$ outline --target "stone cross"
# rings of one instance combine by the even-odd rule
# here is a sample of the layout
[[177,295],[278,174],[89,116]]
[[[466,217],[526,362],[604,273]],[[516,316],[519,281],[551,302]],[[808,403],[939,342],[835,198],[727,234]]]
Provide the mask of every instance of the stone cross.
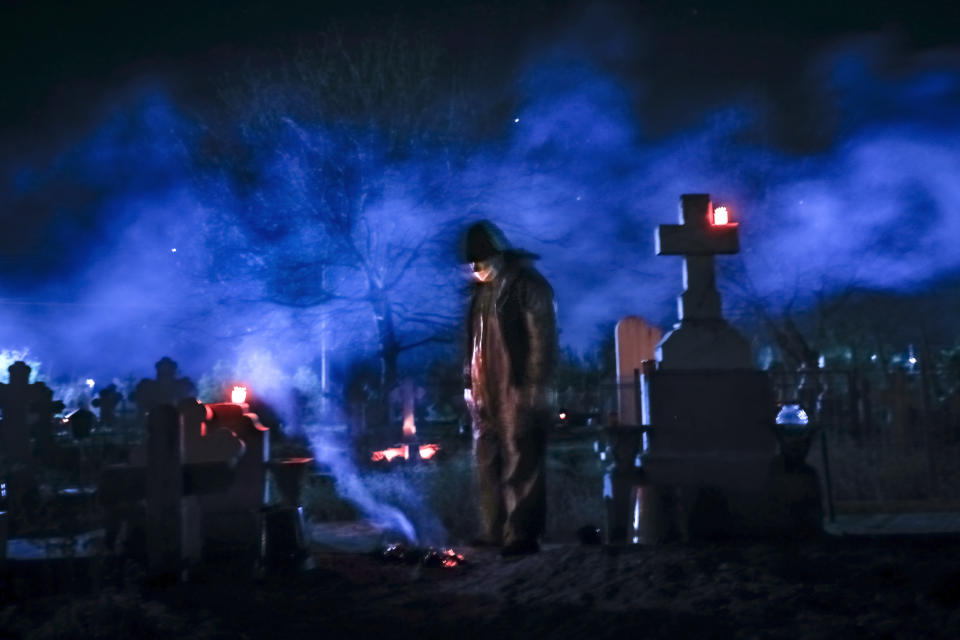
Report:
[[148,415],[146,493],[146,524],[148,569],[153,576],[179,576],[184,558],[182,501],[183,497],[183,427],[176,409],[170,405],[162,404],[152,408]]
[[704,370],[709,369],[748,369],[753,367],[750,343],[723,319],[719,293],[716,289],[714,259],[717,254],[737,254],[739,247],[737,223],[713,224],[713,211],[709,194],[686,194],[681,196],[680,225],[661,225],[655,238],[657,255],[684,255],[683,274],[684,291],[678,300],[679,323],[657,346],[657,366],[664,369]]
[[92,401],[92,405],[99,408],[100,412],[99,420],[102,425],[108,427],[114,426],[116,419],[116,411],[118,404],[122,401],[123,397],[118,391],[116,385],[111,383],[111,384],[100,390],[97,398]]
[[720,299],[715,282],[714,256],[718,254],[735,254],[740,250],[737,223],[714,225],[712,220],[713,212],[709,194],[686,194],[681,196],[680,225],[661,225],[656,236],[656,255],[684,255],[683,275],[684,291],[678,301],[680,321],[722,319]]
[[44,383],[40,382],[29,383],[31,367],[22,361],[15,361],[8,369],[10,382],[6,384],[0,383],[0,411],[2,415],[0,422],[0,451],[15,461],[24,462],[32,457],[30,438],[31,417],[41,417],[49,415],[51,408],[54,412],[63,408],[52,400],[52,393]]
[[131,398],[136,402],[138,410],[138,424],[146,425],[146,416],[151,409],[162,404],[175,406],[184,399],[197,396],[197,391],[195,385],[188,377],[177,377],[177,363],[168,357],[164,357],[155,364],[156,372],[156,379],[142,379],[137,385]]

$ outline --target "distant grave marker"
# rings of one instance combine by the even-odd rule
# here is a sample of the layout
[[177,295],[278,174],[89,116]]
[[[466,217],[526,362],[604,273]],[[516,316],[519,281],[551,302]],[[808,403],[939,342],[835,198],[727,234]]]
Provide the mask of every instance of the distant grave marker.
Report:
[[99,408],[99,421],[102,426],[109,427],[113,427],[116,422],[116,410],[123,397],[119,392],[115,384],[110,384],[99,391],[98,396],[92,401],[92,405]]
[[178,576],[183,567],[184,555],[183,524],[183,432],[179,416],[174,406],[160,405],[150,410],[148,424],[146,484],[146,521],[148,565],[152,574]]
[[138,416],[138,424],[145,424],[146,416],[154,407],[165,404],[175,407],[184,399],[197,397],[197,389],[191,379],[184,377],[177,377],[178,367],[176,362],[165,356],[155,364],[156,374],[156,379],[143,378],[137,385],[133,394],[133,398],[137,404]]
[[638,395],[640,385],[635,385],[635,377],[643,368],[643,361],[654,361],[656,348],[664,333],[659,328],[649,324],[642,318],[635,316],[626,316],[618,322],[615,329],[615,340],[617,371],[618,405],[618,422],[624,425],[640,425],[639,409],[641,401]]
[[30,418],[40,419],[63,407],[52,400],[52,391],[42,382],[29,383],[31,367],[22,361],[16,361],[8,369],[10,381],[6,384],[0,383],[0,411],[2,415],[0,422],[0,434],[2,438],[3,452],[12,460],[24,462],[32,458],[30,425]]

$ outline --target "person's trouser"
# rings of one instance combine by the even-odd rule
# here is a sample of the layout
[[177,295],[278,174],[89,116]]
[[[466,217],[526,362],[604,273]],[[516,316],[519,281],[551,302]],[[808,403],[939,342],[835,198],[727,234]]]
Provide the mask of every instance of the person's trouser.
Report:
[[475,417],[474,432],[474,455],[481,522],[484,535],[490,542],[508,544],[524,540],[534,541],[543,533],[545,525],[546,501],[545,468],[546,428],[540,412],[530,412],[526,415],[495,422],[481,412]]

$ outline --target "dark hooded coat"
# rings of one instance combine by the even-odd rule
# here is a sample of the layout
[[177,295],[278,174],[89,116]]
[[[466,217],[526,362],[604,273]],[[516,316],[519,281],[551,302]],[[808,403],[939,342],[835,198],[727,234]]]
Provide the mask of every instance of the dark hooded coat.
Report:
[[467,320],[467,355],[464,367],[465,387],[472,390],[473,406],[474,448],[484,535],[493,542],[511,543],[536,540],[543,531],[545,515],[544,455],[549,414],[546,402],[546,390],[556,362],[557,340],[553,290],[543,276],[532,266],[530,254],[510,250],[504,253],[504,266],[491,282],[473,284]]

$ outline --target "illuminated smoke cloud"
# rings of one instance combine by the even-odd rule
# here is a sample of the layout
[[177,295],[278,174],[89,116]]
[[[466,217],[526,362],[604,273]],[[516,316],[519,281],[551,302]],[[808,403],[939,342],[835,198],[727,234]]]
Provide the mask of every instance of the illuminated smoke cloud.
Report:
[[[813,62],[807,82],[816,93],[831,143],[804,153],[776,147],[755,132],[774,106],[702,95],[687,129],[650,134],[637,105],[644,79],[610,71],[619,59],[633,54],[630,34],[614,28],[596,39],[579,33],[531,57],[516,78],[517,109],[504,124],[505,135],[475,147],[440,199],[421,191],[439,161],[425,148],[387,172],[379,201],[369,212],[372,226],[415,237],[442,224],[466,222],[467,211],[481,210],[502,226],[513,242],[543,255],[542,269],[557,289],[562,342],[581,349],[597,340],[596,326],[636,313],[665,326],[675,320],[675,297],[681,292],[680,259],[652,256],[655,226],[675,222],[679,194],[706,191],[729,207],[742,232],[740,256],[719,258],[728,307],[753,296],[772,309],[810,302],[814,291],[829,296],[854,286],[893,291],[921,291],[960,273],[960,217],[955,210],[960,199],[960,66],[955,51],[914,59],[875,39],[840,44]],[[292,123],[271,157],[260,158],[256,170],[266,179],[254,193],[241,192],[211,168],[196,165],[197,125],[160,88],[122,98],[91,131],[21,159],[4,154],[0,185],[3,213],[0,349],[27,349],[48,374],[105,380],[124,375],[149,376],[158,357],[170,354],[194,380],[214,368],[242,380],[290,417],[288,386],[307,386],[323,341],[342,358],[372,352],[371,313],[352,302],[303,311],[262,301],[264,288],[285,273],[250,275],[249,263],[278,251],[291,256],[316,250],[323,240],[302,226],[268,242],[252,243],[230,221],[242,207],[263,206],[267,214],[310,197],[295,180],[303,135],[321,143],[330,123]],[[363,478],[340,455],[313,438],[315,456],[335,470],[342,493],[379,524],[412,540],[443,541],[442,528],[403,486],[401,508],[377,503]],[[410,307],[456,313],[461,301],[457,265],[450,263],[422,265],[401,294]],[[236,261],[238,277],[222,284],[203,277],[210,260]],[[217,246],[246,248],[215,256]],[[367,162],[384,162],[373,147]],[[321,332],[323,314],[333,330]],[[250,300],[226,305],[223,298]]]
[[[362,473],[345,453],[351,447],[336,434],[309,427],[306,432],[311,444],[313,454],[319,464],[330,469],[336,479],[336,489],[339,495],[350,502],[364,515],[365,519],[383,532],[384,542],[393,542],[401,538],[408,543],[435,545],[449,543],[444,526],[425,503],[425,496],[411,484],[407,484],[391,472],[370,472]],[[377,496],[378,490],[389,494],[389,498]]]
[[[636,102],[644,87],[607,70],[627,39],[613,33],[614,46],[554,46],[531,58],[517,77],[518,109],[505,124],[506,136],[477,147],[442,199],[424,199],[417,189],[436,161],[427,150],[388,173],[379,207],[371,209],[371,221],[416,235],[438,223],[461,220],[474,205],[502,225],[513,241],[543,255],[542,268],[557,289],[563,342],[583,349],[596,339],[596,326],[634,312],[664,325],[673,321],[680,284],[680,258],[654,258],[652,238],[657,224],[674,222],[680,193],[707,191],[728,206],[741,226],[743,254],[718,260],[728,276],[726,302],[734,305],[746,286],[773,309],[821,291],[827,295],[855,286],[901,291],[917,291],[958,273],[960,258],[952,240],[960,235],[956,178],[960,163],[958,67],[955,55],[910,59],[877,41],[852,42],[827,52],[810,67],[835,143],[811,154],[777,149],[752,133],[771,107],[724,99],[687,130],[650,136]],[[176,358],[184,374],[196,377],[221,360],[237,362],[239,350],[269,349],[288,372],[314,364],[318,349],[317,314],[254,301],[266,281],[242,278],[229,284],[229,293],[248,292],[253,302],[244,306],[221,305],[224,290],[201,276],[212,245],[234,232],[216,223],[251,202],[210,169],[194,165],[197,126],[160,89],[122,100],[88,135],[23,160],[6,160],[1,187],[10,220],[34,220],[18,232],[28,248],[8,246],[0,318],[0,345],[28,349],[52,371],[101,378],[128,373],[148,376],[161,354]],[[423,267],[406,290],[412,306],[429,290],[454,313],[460,296],[453,262]],[[370,353],[373,330],[368,312],[343,305],[331,348]],[[290,202],[305,196],[288,177],[297,167],[274,159],[263,159],[262,174],[273,176],[257,195],[260,202]],[[323,126],[304,123],[277,142],[280,156],[295,157],[297,135],[324,136]],[[312,251],[317,239],[297,232],[261,251]]]
[[877,42],[854,43],[829,52],[813,69],[823,72],[821,92],[834,99],[835,144],[819,153],[800,155],[750,142],[752,126],[764,115],[760,107],[719,104],[697,127],[659,139],[644,139],[642,123],[630,111],[631,93],[613,78],[565,55],[526,72],[529,100],[517,115],[509,163],[496,170],[497,184],[490,197],[499,220],[544,255],[544,268],[559,292],[561,325],[567,340],[578,346],[587,345],[597,324],[635,312],[659,323],[675,322],[675,299],[680,289],[680,258],[654,258],[652,241],[656,225],[676,222],[679,194],[706,191],[730,206],[741,225],[741,255],[717,259],[727,273],[727,301],[733,306],[746,294],[775,311],[788,304],[809,304],[815,292],[829,296],[853,287],[915,292],[959,272],[960,256],[953,244],[960,231],[960,217],[957,213],[960,123],[948,115],[960,107],[960,69],[955,58],[941,58],[889,79],[879,75]]

